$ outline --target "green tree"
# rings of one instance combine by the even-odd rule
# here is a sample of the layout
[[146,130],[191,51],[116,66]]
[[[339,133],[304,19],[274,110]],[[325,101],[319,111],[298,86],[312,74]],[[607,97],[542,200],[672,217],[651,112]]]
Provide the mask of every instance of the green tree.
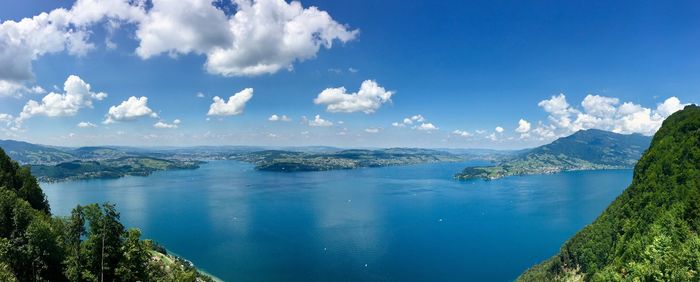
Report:
[[149,247],[145,242],[140,239],[141,233],[138,229],[130,228],[125,234],[122,249],[123,257],[116,271],[117,275],[121,281],[146,281],[148,278],[148,266],[151,256]]
[[86,235],[85,222],[82,206],[78,205],[72,210],[71,215],[67,222],[67,225],[65,229],[65,246],[67,253],[65,265],[66,265],[65,276],[71,281],[84,281],[83,273],[87,271],[85,267],[85,257],[81,254],[84,252],[82,246],[82,238]]
[[540,281],[563,280],[574,270],[580,270],[585,280],[604,281],[700,281],[700,107],[691,105],[667,118],[652,140],[651,145],[636,165],[631,185],[591,224],[579,232],[563,245],[559,254],[525,272],[519,279],[525,281]]
[[84,207],[85,217],[89,223],[89,228],[86,241],[86,247],[90,262],[89,263],[91,271],[100,281],[114,281],[116,277],[116,269],[123,256],[122,249],[123,242],[122,238],[124,231],[124,227],[119,221],[119,214],[115,209],[113,204],[105,203],[101,206],[96,204],[92,204]]

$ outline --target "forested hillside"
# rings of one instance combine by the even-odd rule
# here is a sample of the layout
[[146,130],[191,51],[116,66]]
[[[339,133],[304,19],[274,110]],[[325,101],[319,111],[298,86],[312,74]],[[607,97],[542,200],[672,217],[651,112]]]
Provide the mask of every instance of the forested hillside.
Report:
[[683,110],[675,113],[665,120],[660,130],[655,134],[650,147],[636,165],[632,183],[593,223],[586,227],[564,244],[558,254],[522,274],[519,281],[566,281],[570,280],[607,281],[700,281],[700,178],[700,107],[688,106]]
[[72,211],[71,216],[64,218],[51,215],[49,205],[43,192],[27,167],[22,167],[12,160],[0,148],[0,281],[206,281],[212,279],[198,273],[191,264],[166,253],[164,249],[151,241],[142,239],[139,229],[127,229],[119,222],[119,214],[112,204],[78,206]]

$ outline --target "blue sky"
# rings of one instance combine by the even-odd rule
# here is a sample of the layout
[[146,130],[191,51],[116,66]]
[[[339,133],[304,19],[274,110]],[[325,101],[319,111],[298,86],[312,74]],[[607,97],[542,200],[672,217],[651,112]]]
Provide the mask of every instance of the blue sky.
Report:
[[[256,23],[231,24],[234,14],[259,11],[292,13],[293,7],[281,0],[241,1],[252,7],[246,11],[236,3],[217,4],[205,23],[192,20],[195,9],[167,9],[174,1],[153,1],[141,6],[115,0],[57,1],[0,1],[0,64],[15,66],[31,63],[30,71],[0,71],[0,138],[74,147],[80,145],[326,145],[350,147],[383,147],[402,146],[435,147],[523,148],[542,144],[581,129],[598,128],[625,133],[653,134],[667,115],[700,97],[700,61],[696,54],[700,43],[700,5],[693,1],[668,3],[663,2],[519,1],[301,1],[301,12],[326,12],[328,17],[315,22],[290,19],[258,18]],[[290,36],[293,46],[269,33],[263,42],[230,35],[228,29],[244,27],[259,31],[267,26],[289,26],[290,22],[312,30],[312,38]],[[64,85],[71,75],[90,85],[90,101],[68,109],[42,104],[42,98],[52,92],[65,97]],[[240,105],[209,115],[215,95],[228,102],[228,98],[250,87],[253,97]],[[114,111],[110,123],[108,112],[131,98],[147,97],[147,111],[130,116],[126,105]],[[65,7],[69,24],[45,23],[31,17]],[[50,37],[47,32],[59,33],[57,39],[83,32],[79,42],[93,46],[84,48],[68,40],[33,42]],[[240,65],[282,63],[277,69],[241,73]],[[365,91],[366,97],[353,96],[368,79],[377,87]],[[184,29],[163,30],[166,22],[192,27],[192,34]],[[180,0],[181,4],[212,6],[211,1]],[[229,62],[215,56],[217,50],[228,48]],[[268,121],[272,114],[289,117],[290,121]],[[130,5],[136,12],[119,14],[123,5]],[[31,99],[38,104],[20,117]],[[320,99],[319,94],[329,89],[327,100]],[[155,13],[156,9],[181,13]],[[314,122],[316,115],[328,122]]]

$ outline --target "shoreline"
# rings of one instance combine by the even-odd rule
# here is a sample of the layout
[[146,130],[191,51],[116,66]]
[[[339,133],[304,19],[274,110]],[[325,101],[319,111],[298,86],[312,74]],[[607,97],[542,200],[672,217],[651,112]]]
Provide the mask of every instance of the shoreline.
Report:
[[174,252],[166,248],[165,249],[168,254],[166,255],[170,255],[184,260],[190,263],[196,270],[198,272],[207,276],[208,276],[217,282],[224,282],[224,280],[220,278],[201,268],[196,264],[190,260],[185,258],[185,257]]

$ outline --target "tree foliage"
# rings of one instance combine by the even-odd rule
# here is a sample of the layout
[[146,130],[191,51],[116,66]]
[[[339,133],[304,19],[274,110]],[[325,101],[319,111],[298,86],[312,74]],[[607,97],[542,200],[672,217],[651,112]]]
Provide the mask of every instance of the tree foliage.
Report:
[[141,232],[136,229],[127,229],[119,222],[119,214],[114,205],[108,203],[77,206],[68,217],[52,217],[45,195],[27,167],[21,167],[13,161],[0,148],[0,281],[210,281],[211,279],[200,274],[189,264],[162,253],[164,249],[155,247],[151,241],[141,240]]
[[595,281],[700,281],[700,169],[700,107],[688,106],[683,110],[671,115],[655,135],[649,148],[636,165],[632,183],[594,222],[579,232],[562,246],[559,254],[524,273],[519,279],[523,281],[541,281],[562,280],[573,271],[580,270],[585,280]]

